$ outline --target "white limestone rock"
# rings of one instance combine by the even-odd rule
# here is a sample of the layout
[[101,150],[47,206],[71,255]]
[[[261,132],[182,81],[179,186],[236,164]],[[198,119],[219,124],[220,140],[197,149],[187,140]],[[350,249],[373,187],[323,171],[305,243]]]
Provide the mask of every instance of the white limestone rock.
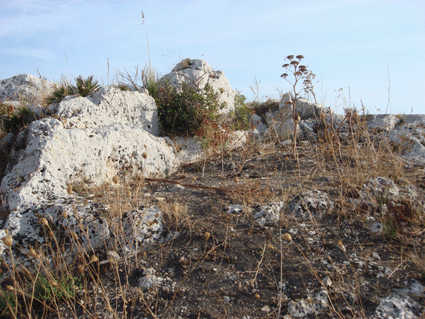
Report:
[[[213,88],[215,92],[219,92],[219,103],[225,103],[226,106],[221,110],[219,110],[219,114],[226,114],[235,109],[235,103],[234,99],[236,94],[230,85],[228,80],[222,71],[213,71],[206,61],[198,59],[185,59],[176,65],[169,74],[163,76],[160,80],[161,83],[167,83],[176,88],[178,92],[182,89],[183,82],[195,88],[203,89],[207,84]],[[220,93],[221,88],[224,93]]]
[[285,202],[273,202],[266,205],[262,206],[260,210],[254,214],[255,223],[260,226],[270,226],[277,225],[278,222],[280,218],[280,213],[285,204],[283,203]]
[[328,298],[327,294],[325,290],[322,290],[313,297],[297,300],[299,301],[290,301],[288,307],[288,312],[292,317],[299,318],[303,318],[311,314],[317,314],[317,312],[322,311],[328,308]]
[[394,129],[396,126],[400,121],[400,120],[397,116],[390,114],[379,114],[377,115],[369,115],[367,118],[367,124],[368,128],[371,128],[375,130],[384,131],[388,132]]
[[389,136],[390,140],[400,145],[402,153],[404,158],[410,162],[421,166],[425,166],[425,115],[405,115],[402,119],[401,123],[393,130],[391,132]]
[[297,196],[289,202],[285,210],[285,214],[293,217],[299,220],[311,220],[316,218],[320,218],[324,215],[332,212],[334,208],[334,204],[329,198],[328,194],[324,192],[315,190],[316,191],[309,191]]
[[[265,133],[266,136],[278,137],[281,140],[293,139],[295,124],[293,119],[292,114],[286,113],[285,114],[280,111],[273,111],[266,113],[266,120],[268,127]],[[301,137],[303,133],[301,129],[299,124],[297,124],[297,137]]]
[[58,117],[63,118],[63,123],[65,128],[94,128],[111,125],[116,125],[134,127],[140,127],[153,135],[158,136],[160,132],[160,128],[157,109],[154,99],[147,94],[137,92],[123,91],[115,87],[110,86],[101,88],[92,96],[84,97],[68,96],[57,105],[53,104],[49,107]]
[[[110,180],[121,170],[125,169],[132,173],[139,173],[145,176],[162,176],[173,172],[177,169],[179,162],[168,139],[153,136],[145,131],[142,127],[124,127],[110,126],[98,128],[87,128],[65,129],[60,121],[53,119],[42,119],[31,124],[26,133],[22,132],[27,142],[25,148],[10,173],[3,178],[1,189],[6,198],[11,210],[22,208],[26,203],[35,203],[43,197],[53,194],[63,196],[67,194],[67,184],[76,181],[97,184]],[[20,191],[15,191],[18,187]]]
[[[302,120],[316,118],[324,109],[322,105],[317,103],[313,103],[302,97],[298,97],[295,107],[295,112],[299,115]],[[279,109],[281,113],[287,115],[292,114],[292,103],[293,101],[290,93],[285,93],[282,97],[279,103]]]
[[4,100],[22,101],[22,100],[35,102],[39,102],[42,93],[46,96],[50,95],[53,91],[56,84],[37,77],[29,74],[22,74],[6,79],[0,80],[0,99],[6,101]]
[[[145,209],[138,209],[127,212],[123,214],[122,219],[120,216],[120,222],[115,224],[123,227],[123,234],[126,238],[127,246],[127,250],[133,250],[159,241],[166,230],[162,221],[162,213],[157,207],[150,207]],[[114,232],[120,234],[119,229]]]

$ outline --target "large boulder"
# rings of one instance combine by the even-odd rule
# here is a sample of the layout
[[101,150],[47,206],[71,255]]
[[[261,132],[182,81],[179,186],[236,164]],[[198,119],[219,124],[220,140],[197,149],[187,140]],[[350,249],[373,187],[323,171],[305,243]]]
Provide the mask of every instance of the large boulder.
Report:
[[63,99],[59,104],[56,103],[49,105],[48,110],[55,113],[58,117],[63,119],[63,124],[65,128],[97,128],[110,125],[116,125],[134,127],[139,127],[153,135],[158,136],[160,132],[160,128],[156,104],[153,98],[146,94],[137,92],[123,91],[117,88],[110,86],[100,88],[95,94],[90,97],[83,97],[69,96]]
[[425,166],[425,115],[406,115],[401,118],[400,123],[391,131],[389,136],[391,141],[392,141],[399,145],[405,159],[414,164]]
[[[323,111],[323,106],[317,103],[313,103],[302,97],[298,97],[297,101],[295,105],[295,112],[299,115],[301,120],[309,119],[318,117]],[[292,105],[293,101],[292,97],[290,93],[285,93],[282,97],[279,103],[279,109],[284,116],[292,114]]]
[[29,74],[22,74],[5,79],[0,80],[0,99],[4,101],[9,100],[14,101],[18,101],[22,100],[34,102],[40,102],[39,99],[42,98],[42,95],[46,96],[54,91],[55,83],[44,80]]
[[234,100],[236,95],[234,91],[231,87],[228,80],[222,71],[213,71],[206,61],[198,59],[185,59],[176,65],[169,74],[162,77],[160,81],[162,83],[167,83],[174,87],[179,91],[180,91],[184,83],[197,89],[203,89],[207,85],[211,86],[214,90],[214,91],[220,93],[219,102],[225,104],[225,107],[219,111],[220,114],[224,114],[234,110],[235,108]]
[[[85,203],[72,192],[72,185],[80,183],[90,186],[113,183],[114,177],[118,176],[118,181],[135,176],[161,177],[175,172],[180,163],[175,144],[168,138],[154,136],[159,134],[159,126],[156,106],[153,98],[146,94],[137,92],[125,92],[112,87],[105,87],[89,97],[69,96],[59,103],[51,104],[48,108],[53,117],[34,121],[14,138],[8,135],[2,145],[5,150],[11,149],[8,155],[10,159],[1,182],[2,209],[9,212],[7,219],[0,221],[0,239],[8,233],[24,250],[36,243],[43,244],[45,231],[39,220],[45,218],[55,229],[72,228],[79,238],[85,233],[85,246],[98,247],[105,243],[110,231],[109,227],[99,212],[109,210],[104,207],[98,207],[92,202]],[[63,213],[76,216],[78,222],[70,224],[60,217]],[[7,252],[6,246],[0,241],[0,256]]]

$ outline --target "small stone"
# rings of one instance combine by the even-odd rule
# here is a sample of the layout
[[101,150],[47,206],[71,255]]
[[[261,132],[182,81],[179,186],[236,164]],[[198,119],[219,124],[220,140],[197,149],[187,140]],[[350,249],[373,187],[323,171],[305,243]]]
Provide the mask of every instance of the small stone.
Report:
[[269,313],[270,311],[269,305],[268,307],[267,305],[263,307],[262,306],[261,311]]
[[332,286],[332,282],[330,278],[328,276],[323,279],[322,280],[323,284],[327,287],[331,287]]
[[376,222],[372,224],[371,228],[370,228],[372,233],[374,233],[379,234],[383,232],[383,228],[381,223],[377,222]]
[[377,252],[373,252],[372,255],[373,258],[378,260],[382,260],[381,259],[378,253]]
[[230,302],[230,297],[226,296],[223,297],[224,302]]

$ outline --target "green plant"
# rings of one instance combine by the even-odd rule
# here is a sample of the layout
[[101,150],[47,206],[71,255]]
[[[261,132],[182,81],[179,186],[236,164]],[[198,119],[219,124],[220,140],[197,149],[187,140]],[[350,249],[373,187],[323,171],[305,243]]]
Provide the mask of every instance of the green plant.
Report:
[[231,126],[233,130],[247,130],[251,128],[250,118],[252,111],[245,103],[246,97],[243,95],[239,93],[238,92],[235,96],[235,110],[230,112],[229,117],[232,121]]
[[159,88],[159,96],[156,100],[158,107],[158,113],[162,129],[164,134],[177,135],[202,136],[201,131],[206,131],[201,128],[214,123],[218,123],[218,118],[217,111],[222,106],[218,101],[218,94],[208,85],[202,90],[198,90],[184,83],[180,93],[170,85],[167,84]]
[[[293,74],[294,78],[294,82],[287,81],[288,73],[285,73],[281,75],[287,82],[291,84],[294,95],[294,99],[288,102],[292,107],[292,114],[294,123],[293,150],[293,155],[296,156],[296,139],[298,123],[300,122],[300,118],[298,114],[296,114],[296,104],[301,91],[312,94],[316,100],[313,88],[312,80],[315,78],[315,74],[308,70],[305,65],[300,65],[301,60],[304,58],[302,55],[297,55],[296,58],[298,60],[294,60],[294,55],[289,55],[285,58],[291,62],[287,63],[282,66],[284,68],[288,71]],[[302,81],[301,89],[297,90],[297,85]],[[293,68],[293,70],[290,69]]]
[[72,86],[73,91],[77,94],[84,97],[89,95],[97,91],[100,87],[98,83],[98,81],[94,80],[94,76],[92,75],[91,75],[84,80],[82,76],[79,76],[79,77],[75,79],[76,85],[77,86]]
[[78,279],[73,277],[67,272],[66,272],[57,278],[52,277],[48,279],[42,274],[39,275],[35,283],[33,295],[35,299],[44,302],[49,305],[53,302],[60,302],[75,297],[79,281]]
[[16,309],[20,309],[19,302],[17,305],[17,301],[13,292],[10,292],[1,290],[0,293],[0,318],[11,318],[16,317]]
[[6,132],[17,131],[26,124],[30,123],[32,118],[32,114],[30,110],[26,106],[22,106],[17,108],[15,108],[11,105],[0,102],[0,111],[1,123],[3,128]]
[[97,91],[100,87],[98,81],[94,80],[94,76],[92,75],[85,79],[81,76],[75,79],[76,85],[63,84],[54,90],[54,91],[49,99],[50,102],[59,102],[67,96],[75,94],[85,97]]
[[50,102],[60,101],[64,99],[65,97],[69,95],[73,95],[74,93],[71,86],[66,86],[62,85],[54,90],[54,91],[49,99]]
[[383,234],[390,237],[392,239],[396,239],[399,231],[399,226],[397,222],[392,216],[388,216],[383,222],[382,224],[383,228]]

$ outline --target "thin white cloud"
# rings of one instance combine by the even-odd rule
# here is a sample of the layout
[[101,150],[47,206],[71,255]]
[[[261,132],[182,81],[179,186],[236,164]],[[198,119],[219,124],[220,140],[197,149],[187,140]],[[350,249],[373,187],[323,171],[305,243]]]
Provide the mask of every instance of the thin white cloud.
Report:
[[51,60],[54,56],[54,55],[50,50],[42,49],[20,48],[9,48],[7,49],[0,49],[0,53],[3,54],[19,56],[24,57],[31,57],[41,59],[46,61]]

